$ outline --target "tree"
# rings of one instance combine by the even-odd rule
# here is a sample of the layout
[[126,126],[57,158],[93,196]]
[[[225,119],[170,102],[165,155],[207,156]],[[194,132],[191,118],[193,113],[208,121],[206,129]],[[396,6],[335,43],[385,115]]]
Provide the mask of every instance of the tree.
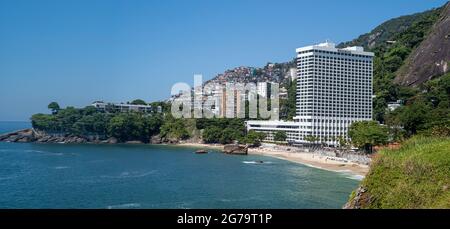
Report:
[[347,148],[348,144],[348,143],[347,139],[343,136],[338,136],[337,139],[340,148],[343,149]]
[[144,100],[140,99],[136,99],[132,101],[131,104],[134,105],[147,105],[147,104]]
[[175,119],[170,113],[165,116],[165,117],[164,121],[160,129],[161,129],[160,133],[161,137],[169,138],[172,139],[183,140],[189,138],[190,135],[186,128],[186,121],[182,119]]
[[304,140],[310,143],[309,146],[314,150],[315,147],[314,146],[319,139],[318,137],[311,135],[307,135],[309,136],[305,136]]
[[307,135],[309,136],[305,136],[304,140],[305,140],[311,144],[313,144],[317,142],[318,140],[318,138],[312,135]]
[[232,142],[241,138],[240,134],[236,129],[232,128],[227,128],[223,130],[222,135],[220,138],[220,143],[223,144],[227,144],[232,143]]
[[401,108],[399,116],[400,123],[407,132],[408,135],[410,136],[417,133],[418,130],[423,130],[428,118],[429,113],[431,109],[424,103],[421,101],[416,101],[412,104]]
[[202,134],[203,141],[206,143],[219,143],[222,135],[222,129],[213,126],[205,129],[204,130]]
[[49,108],[52,112],[52,114],[54,114],[58,113],[58,112],[60,109],[60,107],[58,103],[56,102],[51,102],[48,106],[48,110]]
[[243,139],[243,143],[245,143],[255,147],[260,146],[261,142],[266,138],[266,134],[261,132],[258,132],[254,130],[250,130],[247,134]]
[[161,126],[163,125],[163,120],[161,116],[162,115],[151,115],[153,116],[148,116],[145,121],[146,123],[146,127],[148,130],[149,135],[152,136],[159,134]]
[[114,116],[110,121],[108,125],[108,132],[110,136],[115,137],[120,141],[124,142],[127,141],[139,140],[145,142],[149,140],[149,131],[146,127],[146,124],[141,114],[135,113],[121,113],[121,114]]
[[54,115],[42,114],[33,114],[31,118],[32,123],[32,127],[38,130],[41,130],[49,132],[55,132],[59,130],[59,125],[58,121]]
[[286,141],[287,137],[286,132],[284,131],[277,131],[274,135],[274,141],[282,142]]
[[348,132],[353,144],[357,147],[362,149],[366,152],[371,153],[374,146],[383,145],[387,143],[389,134],[388,130],[385,126],[381,126],[381,125],[374,121],[361,121],[359,122],[354,122],[349,128],[349,132]]

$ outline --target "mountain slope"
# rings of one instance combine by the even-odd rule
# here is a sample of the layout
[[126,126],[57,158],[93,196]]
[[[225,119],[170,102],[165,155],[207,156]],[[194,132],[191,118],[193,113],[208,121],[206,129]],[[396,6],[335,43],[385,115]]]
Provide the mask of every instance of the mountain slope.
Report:
[[430,33],[410,55],[398,72],[394,82],[404,86],[417,86],[437,76],[443,75],[450,70],[450,2],[448,2],[442,11],[439,19],[433,26]]
[[424,12],[407,15],[392,19],[385,22],[378,26],[370,32],[362,35],[352,41],[344,42],[338,45],[338,47],[357,46],[361,46],[367,49],[373,49],[381,45],[385,45],[385,44],[394,40],[395,36],[402,32],[406,30],[412,25],[422,20],[432,14],[434,14],[437,9],[433,9]]

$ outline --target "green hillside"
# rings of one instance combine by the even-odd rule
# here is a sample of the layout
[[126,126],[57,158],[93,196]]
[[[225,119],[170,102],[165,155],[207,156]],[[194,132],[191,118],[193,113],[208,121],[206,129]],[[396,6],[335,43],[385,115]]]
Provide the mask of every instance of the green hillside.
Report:
[[374,92],[375,96],[373,103],[374,115],[374,119],[384,124],[388,115],[386,109],[389,102],[394,102],[401,99],[405,105],[411,105],[421,93],[423,85],[415,88],[399,85],[394,82],[398,70],[406,63],[409,56],[432,32],[433,25],[439,20],[443,7],[429,11],[415,16],[412,24],[402,32],[390,35],[395,42],[395,44],[381,43],[370,50],[375,52],[374,67]]
[[362,46],[366,49],[373,49],[382,46],[386,45],[386,42],[395,40],[395,38],[398,34],[403,32],[410,28],[413,25],[424,20],[432,15],[439,14],[441,8],[437,8],[439,9],[434,9],[423,12],[403,16],[388,20],[375,28],[370,32],[359,36],[359,37],[351,41],[342,43],[338,45],[338,47],[357,46]]
[[450,138],[414,137],[406,142],[399,150],[382,150],[373,163],[370,172],[362,182],[359,192],[353,192],[348,207],[359,208],[402,208],[450,208]]

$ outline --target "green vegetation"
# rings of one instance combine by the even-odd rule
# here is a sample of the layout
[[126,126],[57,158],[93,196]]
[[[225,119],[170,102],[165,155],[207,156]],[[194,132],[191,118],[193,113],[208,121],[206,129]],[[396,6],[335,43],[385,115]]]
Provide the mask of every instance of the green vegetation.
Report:
[[[136,141],[148,143],[153,136],[158,135],[164,140],[175,142],[191,138],[198,139],[202,138],[207,143],[215,143],[228,144],[236,141],[253,145],[259,145],[261,141],[265,138],[265,134],[253,132],[246,135],[245,125],[243,119],[176,119],[169,112],[163,113],[158,113],[154,108],[154,112],[150,114],[132,111],[124,113],[113,111],[102,112],[91,106],[79,109],[72,107],[68,107],[64,109],[60,109],[56,102],[48,106],[52,110],[52,114],[35,114],[31,118],[33,128],[44,131],[50,134],[63,134],[84,137],[94,137],[98,139],[107,139],[111,137],[116,138],[119,142]],[[159,106],[165,111],[169,111],[170,104],[160,102],[156,102],[151,104],[155,108]],[[141,100],[136,100],[131,103],[142,104]]]
[[372,153],[373,146],[382,145],[386,144],[388,140],[388,129],[385,127],[380,125],[374,121],[362,121],[360,122],[356,122],[351,125],[349,129],[349,135],[352,140],[352,144],[357,147],[364,149],[365,152]]
[[375,48],[381,46],[385,44],[389,41],[394,41],[396,35],[403,32],[414,24],[421,23],[424,19],[428,18],[432,15],[440,14],[441,8],[437,8],[439,9],[434,9],[423,12],[410,15],[403,16],[389,20],[385,22],[378,26],[369,33],[364,34],[360,36],[356,39],[352,41],[340,44],[339,47],[356,46],[362,46],[366,48]]
[[[355,40],[356,43],[361,42],[371,49],[375,53],[374,66],[374,92],[376,96],[373,102],[373,107],[374,111],[373,115],[374,119],[386,125],[389,131],[389,141],[397,142],[422,132],[431,131],[434,127],[439,126],[449,127],[450,119],[450,74],[445,75],[429,81],[417,88],[399,86],[393,82],[395,77],[407,61],[410,54],[426,37],[430,33],[432,26],[439,18],[442,8],[439,8],[422,13],[395,19],[376,28],[374,31],[385,31],[382,36],[377,38],[379,42],[371,46],[363,42],[369,37],[361,37],[362,40]],[[403,106],[393,111],[389,111],[387,108],[388,103],[398,101],[402,102]],[[362,147],[360,139],[356,136],[351,136],[351,131],[349,131],[353,145]],[[395,32],[395,28],[390,25],[400,24],[405,25],[403,29]],[[372,141],[377,142],[374,135]],[[383,140],[377,144],[383,144]],[[356,134],[354,130],[352,134]]]
[[161,117],[157,116],[145,116],[142,114],[132,112],[134,113],[123,113],[116,115],[112,117],[107,125],[108,136],[114,137],[118,139],[123,142],[128,141],[138,140],[144,142],[149,142],[150,137],[158,133],[161,125],[162,121]]
[[261,142],[266,138],[266,134],[265,133],[257,132],[253,130],[252,130],[247,133],[247,135],[241,140],[243,144],[244,143],[251,145],[255,147],[260,146]]
[[437,126],[450,127],[450,73],[439,78],[429,81],[421,86],[421,90],[415,95],[407,100],[405,106],[399,108],[392,112],[387,112],[385,116],[386,124],[393,127],[400,126],[404,127],[406,138],[421,132],[427,131]]
[[277,131],[276,133],[275,131],[274,137],[274,141],[278,142],[282,142],[286,141],[287,137],[286,132],[284,131]]
[[64,109],[57,109],[52,104],[52,114],[34,114],[31,118],[33,128],[51,133],[60,133],[78,136],[94,136],[100,139],[105,139],[111,137],[115,137],[121,142],[139,140],[137,141],[148,142],[151,136],[158,134],[164,119],[162,114],[146,114],[138,112],[120,113],[104,113],[99,111],[95,108],[90,106],[79,109],[72,107],[68,107]]
[[55,102],[51,102],[48,106],[48,109],[50,109],[54,115],[55,114],[60,110],[60,108],[59,104]]
[[408,101],[415,96],[421,91],[413,88],[403,87],[393,83],[397,71],[403,66],[409,55],[426,37],[429,33],[433,25],[439,17],[442,9],[435,9],[415,16],[409,19],[412,23],[407,23],[408,27],[400,32],[390,34],[388,40],[396,42],[392,44],[384,42],[379,43],[370,50],[375,52],[374,67],[374,92],[376,96],[373,102],[374,114],[373,113],[374,119],[384,124],[387,105],[390,102],[394,102],[398,100]]
[[181,119],[175,119],[171,114],[167,114],[163,124],[160,129],[160,133],[161,137],[169,139],[178,140],[184,140],[190,137],[190,134],[187,129],[187,123],[185,120]]
[[318,137],[311,135],[307,135],[309,136],[305,136],[305,140],[311,144],[315,144],[319,141],[319,137]]
[[233,141],[245,142],[245,129],[244,120],[240,119],[228,119],[215,118],[211,119],[200,119],[196,120],[196,129],[203,129],[202,137],[205,143],[216,143],[227,144],[235,142]]
[[289,98],[280,100],[280,110],[281,110],[280,114],[280,118],[286,120],[293,120],[293,118],[296,114],[296,92],[297,80],[293,80],[295,81],[289,81],[285,86],[288,92],[288,97]]
[[399,150],[390,150],[386,149],[381,151],[379,157],[374,161],[369,173],[360,185],[368,190],[363,195],[361,204],[363,208],[450,208],[450,138],[443,138],[416,136],[405,142]]
[[129,104],[138,105],[147,105],[147,104],[144,100],[140,99],[136,99],[134,100]]

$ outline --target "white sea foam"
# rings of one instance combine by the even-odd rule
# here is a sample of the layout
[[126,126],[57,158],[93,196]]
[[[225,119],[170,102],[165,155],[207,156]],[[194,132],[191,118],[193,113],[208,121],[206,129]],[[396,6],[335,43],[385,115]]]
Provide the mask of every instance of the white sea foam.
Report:
[[152,171],[142,172],[138,171],[134,171],[130,172],[126,171],[114,176],[108,175],[100,176],[103,178],[111,178],[115,179],[130,178],[135,178],[144,177],[152,174],[156,172],[156,170],[150,170]]
[[26,150],[23,152],[32,153],[40,153],[44,155],[55,156],[61,156],[65,154],[61,153],[58,153],[45,151],[37,150]]
[[268,161],[243,161],[244,164],[272,164],[272,162]]
[[24,150],[24,152],[31,153],[47,153],[49,152],[37,150]]
[[360,180],[359,181],[364,179],[366,177],[362,175],[349,175],[351,176],[347,176],[347,178],[356,180]]
[[126,204],[113,205],[107,206],[107,209],[124,209],[139,208],[141,205],[138,203],[124,203]]
[[366,177],[364,175],[360,175],[352,173],[352,171],[348,170],[339,170],[341,171],[336,171],[343,174],[347,178],[357,180],[362,180]]
[[11,176],[6,176],[0,177],[0,181],[14,179],[18,177],[17,175],[9,175]]
[[57,166],[55,167],[53,168],[55,169],[59,169],[57,170],[62,169],[67,169],[71,167],[65,166]]

